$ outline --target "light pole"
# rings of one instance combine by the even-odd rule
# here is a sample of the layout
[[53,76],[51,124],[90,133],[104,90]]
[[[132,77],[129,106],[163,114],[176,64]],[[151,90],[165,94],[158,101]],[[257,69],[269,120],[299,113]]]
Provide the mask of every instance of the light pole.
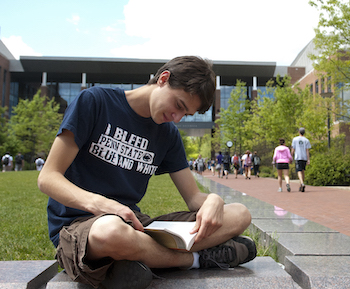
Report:
[[233,139],[235,147],[234,149],[234,153],[236,153],[236,138]]
[[[330,110],[328,102],[327,105],[327,122],[328,138],[328,147],[329,149],[331,145],[330,128]],[[327,98],[331,98],[333,94],[332,92],[325,92],[321,93],[321,96],[326,99]]]
[[232,146],[233,145],[232,141],[227,141],[226,145],[228,148],[228,152],[230,156],[230,149]]

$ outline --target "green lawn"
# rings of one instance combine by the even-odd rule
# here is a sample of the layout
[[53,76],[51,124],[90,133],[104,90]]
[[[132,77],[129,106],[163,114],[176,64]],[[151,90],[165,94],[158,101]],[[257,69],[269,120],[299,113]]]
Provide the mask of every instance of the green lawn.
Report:
[[48,197],[39,191],[36,183],[38,171],[28,171],[16,172],[12,172],[0,173],[0,220],[1,224],[0,231],[0,260],[31,260],[54,259],[55,252],[54,247],[48,237],[46,209],[46,205]]
[[[55,253],[55,249],[48,237],[46,206],[48,197],[39,191],[37,184],[38,171],[23,171],[21,172],[12,172],[0,173],[0,261],[11,260],[50,260],[54,259]],[[147,194],[142,200],[139,205],[144,213],[148,214],[152,217],[174,211],[187,210],[187,207],[168,175],[162,175],[160,176],[153,176],[150,181]],[[270,248],[258,248],[258,255],[270,255]]]

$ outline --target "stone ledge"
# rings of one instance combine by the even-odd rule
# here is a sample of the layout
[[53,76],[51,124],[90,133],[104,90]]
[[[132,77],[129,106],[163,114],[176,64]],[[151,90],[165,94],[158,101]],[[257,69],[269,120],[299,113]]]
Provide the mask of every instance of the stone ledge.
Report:
[[[276,246],[278,259],[285,267],[286,272],[303,288],[323,289],[324,288],[349,288],[350,280],[349,271],[350,263],[350,237],[272,205],[218,183],[195,174],[197,181],[207,188],[210,192],[219,194],[227,203],[234,202],[245,204],[252,214],[252,222],[249,229],[260,236],[260,240],[267,245]],[[334,270],[339,272],[334,274]]]
[[[250,262],[230,270],[211,269],[203,270],[159,270],[155,272],[161,279],[154,279],[147,289],[174,289],[213,288],[238,288],[251,289],[255,288],[278,289],[282,288],[287,289],[298,289],[302,288],[298,284],[294,282],[290,275],[283,270],[271,257],[258,257]],[[62,271],[47,284],[47,289],[93,289],[90,286],[74,282]]]
[[350,256],[287,256],[285,259],[285,269],[301,287],[306,289],[343,288],[349,288],[350,280]]
[[276,233],[272,235],[267,234],[267,244],[274,242],[277,246],[277,252],[278,260],[283,264],[285,264],[285,257],[290,256],[350,256],[350,237],[340,233]]
[[0,261],[0,289],[42,289],[46,288],[47,282],[51,279],[57,274],[58,270],[58,264],[56,260],[43,260],[33,261]]

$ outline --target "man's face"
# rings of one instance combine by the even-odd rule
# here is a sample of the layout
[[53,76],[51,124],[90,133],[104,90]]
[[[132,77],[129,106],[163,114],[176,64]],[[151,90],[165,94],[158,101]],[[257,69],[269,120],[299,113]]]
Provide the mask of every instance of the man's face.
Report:
[[196,95],[192,95],[186,92],[182,89],[171,89],[167,81],[163,79],[158,81],[157,87],[153,92],[150,99],[150,106],[151,116],[154,121],[158,124],[172,121],[177,123],[181,120],[183,116],[188,115],[192,115],[197,112],[201,104],[200,98]]

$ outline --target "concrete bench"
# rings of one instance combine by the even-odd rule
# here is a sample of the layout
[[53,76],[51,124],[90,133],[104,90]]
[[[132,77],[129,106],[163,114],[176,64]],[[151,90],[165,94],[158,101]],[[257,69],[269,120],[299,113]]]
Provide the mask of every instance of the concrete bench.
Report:
[[[284,289],[300,288],[287,272],[286,273],[271,257],[259,257],[254,260],[239,267],[227,270],[216,269],[204,270],[161,270],[155,271],[156,275],[162,278],[154,278],[148,289],[154,289],[158,288],[165,289],[174,289],[213,288],[237,288],[254,289],[258,288],[275,289],[286,288]],[[86,285],[72,282],[65,272],[61,272],[48,283],[46,289],[93,289],[93,287]]]
[[219,194],[225,201],[226,203],[237,202],[244,204],[250,211],[252,215],[252,222],[249,229],[253,234],[259,234],[260,242],[269,246],[275,246],[278,261],[282,264],[288,274],[303,288],[350,288],[350,237],[331,229],[286,211],[282,209],[232,189],[196,174],[195,175],[197,181],[212,192]]
[[42,289],[46,288],[47,282],[53,278],[57,274],[58,270],[58,265],[57,261],[53,260],[42,260],[38,261],[0,261],[0,289]]

